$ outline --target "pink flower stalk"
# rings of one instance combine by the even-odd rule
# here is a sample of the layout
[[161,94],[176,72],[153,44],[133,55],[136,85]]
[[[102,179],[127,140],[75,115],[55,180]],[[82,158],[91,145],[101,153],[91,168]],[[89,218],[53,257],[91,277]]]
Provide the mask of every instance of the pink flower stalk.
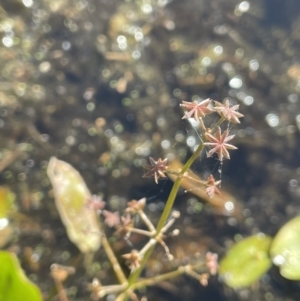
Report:
[[224,118],[230,122],[236,123],[240,123],[239,118],[244,117],[244,115],[238,112],[237,111],[239,107],[239,105],[235,105],[231,107],[228,99],[226,99],[224,104],[217,101],[214,101],[215,105],[214,109],[220,116]]
[[221,129],[219,126],[216,135],[214,136],[210,134],[206,134],[206,139],[211,142],[205,142],[204,145],[208,146],[213,148],[208,152],[208,157],[212,156],[215,153],[217,153],[219,160],[222,161],[224,157],[228,159],[230,159],[230,157],[229,153],[226,149],[237,149],[237,147],[227,143],[229,141],[233,139],[235,135],[232,135],[228,136],[229,132],[228,128],[227,130],[225,130],[221,135]]
[[211,99],[207,99],[198,103],[197,101],[190,102],[182,101],[182,104],[180,104],[181,108],[182,106],[186,112],[182,119],[193,118],[196,120],[198,120],[206,115],[211,113],[214,112],[213,108],[211,108],[209,107],[211,103]]

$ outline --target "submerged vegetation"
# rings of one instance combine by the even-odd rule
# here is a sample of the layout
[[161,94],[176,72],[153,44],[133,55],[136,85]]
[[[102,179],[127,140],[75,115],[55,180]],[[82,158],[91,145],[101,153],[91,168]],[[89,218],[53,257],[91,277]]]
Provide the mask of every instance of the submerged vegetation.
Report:
[[[204,300],[221,301],[259,300],[278,301],[300,300],[298,264],[300,174],[299,159],[300,154],[299,75],[299,21],[300,7],[295,0],[213,1],[195,0],[64,0],[2,0],[0,6],[0,244],[5,258],[10,257],[7,251],[17,257],[30,282],[25,281],[25,286],[36,283],[45,301],[63,300],[86,301],[107,294],[103,299],[112,300],[117,296],[162,301]],[[13,277],[20,275],[18,267],[16,271],[6,275]],[[68,180],[70,185],[68,189],[59,191]],[[61,198],[71,199],[62,207]],[[216,267],[217,255],[220,267],[216,277]]]
[[[103,248],[119,281],[117,285],[103,286],[97,278],[89,285],[93,299],[97,300],[109,294],[115,294],[114,300],[127,300],[130,296],[131,300],[140,300],[134,291],[147,286],[152,286],[156,284],[183,274],[189,275],[197,279],[202,285],[207,286],[210,275],[216,275],[218,270],[217,255],[209,252],[205,255],[198,253],[186,260],[185,264],[179,264],[176,270],[154,276],[147,279],[139,279],[141,274],[152,254],[155,246],[158,242],[164,249],[166,257],[170,262],[176,259],[165,242],[166,233],[180,216],[179,211],[173,211],[174,202],[183,179],[197,183],[199,190],[205,190],[209,198],[213,198],[215,194],[222,194],[218,188],[222,180],[216,181],[211,173],[206,180],[191,179],[187,172],[196,159],[200,156],[205,146],[212,148],[207,154],[208,158],[216,153],[220,162],[225,158],[229,159],[230,157],[227,149],[237,149],[233,145],[226,143],[235,137],[234,135],[228,136],[229,122],[240,123],[238,118],[243,117],[242,113],[237,112],[239,105],[230,106],[228,99],[224,104],[208,99],[200,102],[195,101],[191,103],[184,100],[182,106],[186,112],[182,119],[191,118],[201,126],[201,140],[195,151],[181,169],[173,170],[168,166],[167,158],[163,160],[159,158],[157,161],[150,157],[150,165],[145,166],[147,171],[143,177],[153,177],[157,185],[160,178],[165,178],[167,174],[175,175],[174,183],[161,216],[156,226],[152,222],[144,210],[146,202],[145,198],[128,202],[123,214],[120,218],[119,212],[110,212],[102,209],[106,204],[96,196],[92,197],[83,180],[75,169],[68,164],[55,158],[51,158],[47,171],[52,183],[57,208],[66,227],[69,238],[75,243],[82,252],[97,251],[100,245],[99,238],[102,242]],[[116,228],[116,233],[130,243],[130,236],[134,233],[147,237],[148,241],[138,250],[132,248],[130,252],[121,256],[126,262],[131,272],[127,279],[112,248],[108,242],[101,221],[97,222],[95,212],[103,217],[105,225]],[[206,115],[216,112],[220,117],[211,124],[207,124]],[[139,218],[148,230],[136,228],[135,224]],[[64,294],[61,300],[67,300],[62,288],[58,286],[58,295]],[[221,125],[226,122],[228,128],[221,133]],[[176,228],[171,232],[172,236],[177,236],[180,232]]]

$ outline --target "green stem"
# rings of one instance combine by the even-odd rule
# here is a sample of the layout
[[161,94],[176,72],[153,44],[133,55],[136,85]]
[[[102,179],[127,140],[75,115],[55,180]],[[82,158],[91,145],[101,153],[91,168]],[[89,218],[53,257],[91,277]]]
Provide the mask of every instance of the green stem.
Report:
[[184,268],[180,268],[176,270],[171,272],[166,273],[162,275],[155,276],[148,279],[144,279],[137,282],[138,283],[133,284],[132,289],[134,290],[149,286],[154,285],[163,281],[177,277],[185,273],[185,269]]
[[184,173],[190,168],[192,164],[199,155],[202,150],[205,144],[201,143],[198,147],[197,149],[185,164],[179,174],[179,175],[175,181],[167,201],[166,205],[156,228],[156,233],[159,234],[164,225],[167,219],[168,218],[173,207],[174,202],[178,192]]
[[212,128],[211,131],[211,133],[213,133],[217,130],[217,126],[218,128],[226,119],[223,117],[221,117]]
[[[204,143],[201,143],[196,150],[183,167],[174,183],[163,212],[156,228],[156,235],[158,235],[164,226],[165,222],[169,216],[174,204],[175,199],[177,195],[184,173],[190,168],[192,164],[199,155],[204,147]],[[153,251],[154,247],[153,245],[145,254],[142,262],[139,268],[133,272],[130,276],[128,280],[128,288],[132,288],[136,282],[144,268]],[[128,300],[128,296],[125,296],[124,301]]]
[[205,264],[203,263],[199,263],[201,264],[196,264],[192,266],[191,265],[179,267],[177,270],[160,275],[152,277],[148,279],[143,279],[139,281],[132,285],[132,290],[134,290],[149,286],[154,285],[163,281],[175,278],[183,274],[189,274],[188,270],[189,271],[193,271],[200,268],[205,269]]
[[106,254],[118,279],[119,283],[124,284],[122,285],[127,284],[127,280],[122,269],[106,237],[104,233],[102,235],[102,244],[104,248]]

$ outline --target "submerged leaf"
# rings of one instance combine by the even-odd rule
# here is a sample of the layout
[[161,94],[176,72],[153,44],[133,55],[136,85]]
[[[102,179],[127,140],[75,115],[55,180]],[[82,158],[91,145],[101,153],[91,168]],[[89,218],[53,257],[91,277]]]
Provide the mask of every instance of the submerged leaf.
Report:
[[[216,194],[210,198],[205,189],[205,185],[199,185],[199,183],[204,181],[196,174],[189,169],[186,173],[187,177],[183,177],[180,185],[189,192],[197,196],[202,200],[208,203],[219,213],[223,215],[235,216],[238,220],[242,218],[242,207],[233,196],[226,192],[227,191],[222,190],[220,195]],[[182,163],[176,159],[169,163],[169,170],[180,171],[183,167]],[[176,174],[168,173],[168,177],[174,182],[178,176]]]
[[300,280],[300,216],[297,216],[284,225],[279,231],[275,237],[271,246],[270,252],[273,263],[278,266],[280,270],[280,274],[284,277],[291,280]]
[[272,263],[268,255],[268,253],[272,240],[273,239],[261,233],[244,239],[236,244],[230,249],[225,257],[220,263],[219,274],[224,280],[227,285],[233,288],[236,288],[248,286],[259,279],[270,267]]
[[37,287],[27,279],[19,264],[17,259],[14,254],[4,251],[0,251],[0,264],[1,268],[0,279],[0,301],[22,301],[26,300],[35,301],[41,301],[42,299],[41,293]]
[[99,249],[101,242],[101,230],[97,215],[88,205],[88,203],[91,199],[91,194],[80,174],[69,164],[54,157],[53,156],[50,160],[47,171],[49,177],[52,184],[54,193],[56,206],[62,220],[66,228],[69,239],[84,253],[97,251]]

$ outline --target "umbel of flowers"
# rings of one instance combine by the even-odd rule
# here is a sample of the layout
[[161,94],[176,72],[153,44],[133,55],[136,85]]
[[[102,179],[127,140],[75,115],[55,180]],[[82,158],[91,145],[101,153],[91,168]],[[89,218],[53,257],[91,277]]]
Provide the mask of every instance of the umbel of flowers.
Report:
[[[191,102],[183,101],[180,105],[184,110],[184,115],[182,119],[192,118],[200,123],[202,134],[202,143],[200,144],[201,150],[205,146],[211,148],[207,154],[207,158],[217,154],[218,159],[222,162],[224,158],[231,159],[228,150],[234,150],[238,148],[228,142],[233,139],[235,135],[229,135],[229,126],[222,133],[221,125],[223,122],[240,123],[239,118],[245,116],[239,112],[238,113],[239,105],[230,106],[230,103],[228,99],[223,103],[210,99],[206,99],[200,102],[196,101]],[[166,173],[177,173],[169,169],[167,163],[167,159],[162,160],[160,157],[157,161],[150,157],[150,165],[146,165],[145,167],[148,171],[144,175],[144,177],[154,177],[156,183],[158,183],[158,179],[166,177]],[[220,194],[218,187],[222,181],[215,181],[213,175],[209,175],[206,181],[198,181],[205,186],[206,192],[211,199],[215,194]],[[216,113],[221,117],[218,121],[210,127],[205,126],[205,119],[206,115]]]
[[[94,279],[90,287],[93,299],[96,300],[112,293],[116,295],[115,301],[138,300],[135,291],[147,286],[184,274],[194,277],[203,285],[207,285],[210,276],[218,273],[218,255],[209,252],[196,257],[196,261],[191,261],[187,264],[180,266],[175,270],[165,274],[157,275],[148,279],[139,278],[156,245],[160,244],[166,253],[166,257],[170,260],[174,258],[164,240],[167,232],[180,216],[178,211],[173,210],[174,201],[183,179],[189,180],[188,170],[205,147],[210,149],[207,153],[208,157],[216,155],[219,160],[230,159],[229,150],[238,149],[233,145],[228,143],[235,137],[230,135],[228,123],[240,123],[239,118],[244,116],[238,112],[239,105],[230,106],[228,98],[224,103],[207,99],[200,102],[195,101],[191,102],[183,101],[181,105],[184,111],[183,119],[192,118],[199,122],[202,133],[201,142],[195,151],[180,170],[171,170],[168,165],[167,159],[154,159],[150,157],[150,164],[145,167],[146,171],[143,177],[153,177],[156,183],[169,174],[177,176],[174,183],[161,216],[157,225],[155,226],[145,212],[146,198],[129,202],[122,217],[118,212],[111,212],[104,209],[105,203],[100,198],[93,196],[90,202],[90,207],[103,217],[105,225],[116,228],[116,235],[120,236],[129,241],[132,233],[138,234],[148,238],[148,242],[139,250],[133,249],[128,253],[121,256],[131,271],[130,275],[126,277],[104,233],[102,235],[102,244],[114,271],[119,281],[117,285],[102,286],[98,279]],[[221,193],[218,187],[221,181],[214,179],[213,175],[209,175],[207,179],[198,181],[204,188],[207,194],[211,198]],[[220,118],[208,127],[206,118],[207,114],[217,114]],[[137,220],[143,222],[144,226],[141,230],[136,224]],[[171,232],[172,236],[177,236],[180,231],[176,229]],[[222,130],[223,122],[227,124],[226,129]]]

